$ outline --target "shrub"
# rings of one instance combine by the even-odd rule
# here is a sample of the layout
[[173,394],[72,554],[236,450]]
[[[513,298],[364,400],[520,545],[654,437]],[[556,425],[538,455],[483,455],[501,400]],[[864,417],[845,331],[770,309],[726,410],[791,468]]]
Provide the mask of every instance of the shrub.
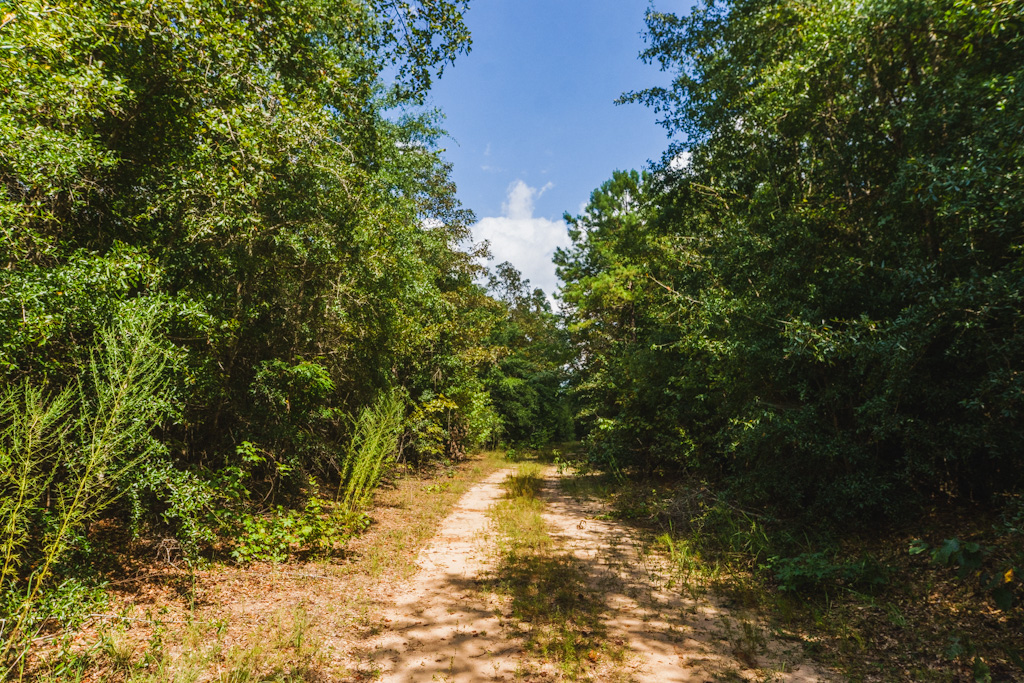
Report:
[[780,590],[801,593],[824,593],[843,587],[855,587],[861,589],[876,589],[888,583],[890,570],[869,555],[853,561],[838,561],[831,559],[822,552],[813,552],[787,558],[773,557],[769,564],[779,585]]
[[48,599],[55,567],[81,541],[79,530],[122,496],[137,470],[165,452],[163,445],[152,436],[152,428],[173,413],[166,375],[166,353],[157,340],[158,311],[152,303],[141,301],[124,306],[117,323],[99,330],[85,375],[61,390],[52,393],[26,382],[8,389],[0,398],[0,561],[0,585],[4,592],[3,611],[4,639],[0,644],[0,670],[12,671],[23,662],[27,645],[49,617],[54,603]]
[[265,515],[243,514],[237,520],[241,533],[231,554],[235,560],[244,563],[256,561],[283,562],[294,552],[304,549],[320,554],[330,553],[339,544],[343,544],[368,526],[369,520],[365,513],[349,510],[318,497],[311,495],[302,511],[277,506],[272,513]]
[[376,403],[363,409],[357,419],[350,444],[338,468],[340,479],[336,500],[342,503],[345,509],[352,511],[360,510],[366,507],[387,466],[394,461],[398,453],[400,437],[403,429],[404,403],[395,391],[380,395]]

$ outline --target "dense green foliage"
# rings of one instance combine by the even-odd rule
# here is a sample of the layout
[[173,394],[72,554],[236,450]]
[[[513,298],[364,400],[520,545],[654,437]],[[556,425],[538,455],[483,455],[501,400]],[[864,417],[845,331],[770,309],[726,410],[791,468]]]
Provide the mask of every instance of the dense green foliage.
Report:
[[583,215],[571,219],[574,246],[557,254],[570,330],[580,349],[576,389],[595,458],[621,466],[681,467],[721,482],[743,501],[844,526],[897,515],[931,496],[984,497],[1022,485],[1024,434],[1024,264],[1020,251],[1024,228],[1024,150],[1019,143],[1024,126],[1024,21],[1021,2],[886,0],[853,3],[735,0],[698,7],[689,16],[649,13],[647,59],[674,73],[673,85],[626,95],[660,111],[668,130],[681,138],[651,175],[618,173],[596,193]]
[[[459,250],[469,215],[456,206],[446,168],[431,146],[438,133],[429,120],[406,118],[395,124],[382,116],[382,107],[420,99],[432,69],[468,46],[468,36],[451,2],[371,3],[341,1],[268,4],[94,2],[70,6],[21,3],[4,19],[2,81],[2,222],[4,227],[3,364],[8,379],[42,378],[61,383],[78,373],[96,327],[119,316],[125,302],[147,297],[167,311],[166,338],[179,350],[177,390],[183,417],[167,436],[191,462],[216,463],[224,447],[248,439],[294,465],[316,463],[346,431],[344,417],[388,385],[416,383],[405,369],[437,335],[436,319],[453,317],[454,300],[473,288],[470,255]],[[377,77],[380,70],[397,59],[400,82],[388,91]],[[428,28],[395,30],[395,22]]]
[[491,278],[490,287],[504,305],[507,314],[495,325],[489,340],[501,357],[484,375],[485,384],[501,422],[502,435],[508,444],[538,447],[554,440],[570,440],[574,434],[571,409],[565,387],[568,377],[565,369],[571,354],[566,334],[557,325],[557,320],[542,289],[530,289],[529,284],[510,263],[501,263]]
[[[363,527],[370,494],[394,459],[454,458],[472,446],[526,429],[491,399],[492,367],[531,344],[512,327],[519,307],[491,297],[478,282],[486,246],[468,242],[472,214],[461,207],[438,148],[440,115],[421,109],[432,80],[471,44],[462,16],[466,0],[319,0],[224,2],[209,0],[0,0],[0,380],[10,386],[0,396],[0,543],[3,549],[0,668],[24,662],[17,648],[45,621],[36,597],[87,561],[90,522],[102,514],[128,532],[149,530],[174,539],[190,564],[220,536],[236,540],[227,548],[237,560],[281,559],[299,547],[326,552]],[[141,352],[149,364],[143,373],[111,374]],[[534,332],[555,322],[547,312],[533,321]],[[557,379],[538,381],[551,394],[561,392]],[[110,407],[121,391],[132,400]]]
[[[563,285],[561,314],[509,264],[499,266],[485,289],[477,245],[439,149],[439,114],[421,112],[431,80],[471,44],[462,16],[467,0],[81,0],[0,0],[0,382],[0,671],[16,667],[47,615],[39,598],[57,583],[88,593],[76,573],[88,564],[91,522],[103,516],[123,533],[160,530],[192,564],[220,538],[236,561],[284,558],[299,549],[327,553],[364,528],[371,493],[393,461],[452,461],[483,443],[531,446],[584,433],[591,459],[616,473],[675,469],[717,484],[714,511],[736,511],[744,520],[801,517],[816,529],[854,527],[897,517],[927,499],[986,498],[1024,485],[1024,240],[1024,0],[710,1],[687,16],[649,12],[647,59],[675,75],[671,85],[624,96],[653,106],[677,140],[657,169],[615,173],[569,223],[573,245],[555,255]],[[785,588],[825,582],[872,583],[877,573],[870,563],[839,564],[813,551],[773,564]],[[981,561],[988,549],[950,539],[934,557],[963,569]],[[1006,532],[1020,535],[1020,513]]]
[[50,396],[27,381],[8,388],[0,397],[0,494],[0,587],[0,611],[5,638],[0,641],[0,672],[20,661],[27,635],[39,626],[35,606],[46,594],[56,574],[65,574],[63,584],[71,594],[82,587],[74,567],[60,565],[87,542],[82,530],[127,492],[127,487],[154,458],[166,451],[165,445],[154,439],[150,431],[174,409],[168,400],[168,384],[163,371],[167,360],[155,331],[156,311],[152,307],[129,311],[121,321],[99,331],[100,349],[89,356],[87,376]]

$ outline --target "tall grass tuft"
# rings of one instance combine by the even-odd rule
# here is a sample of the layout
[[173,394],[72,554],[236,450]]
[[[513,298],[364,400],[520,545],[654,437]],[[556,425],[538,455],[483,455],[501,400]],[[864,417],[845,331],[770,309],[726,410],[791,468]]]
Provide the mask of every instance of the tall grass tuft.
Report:
[[397,457],[400,437],[403,429],[404,403],[398,393],[393,391],[381,395],[375,403],[363,409],[356,420],[352,439],[339,468],[340,480],[336,500],[349,510],[360,510],[366,507],[386,468]]
[[26,383],[7,389],[0,397],[0,578],[0,671],[10,678],[22,675],[28,645],[49,616],[40,612],[41,599],[50,586],[55,565],[74,547],[79,530],[121,496],[130,475],[164,448],[150,432],[171,410],[166,374],[166,355],[157,343],[157,313],[155,307],[129,306],[116,324],[99,330],[85,377],[52,394]]

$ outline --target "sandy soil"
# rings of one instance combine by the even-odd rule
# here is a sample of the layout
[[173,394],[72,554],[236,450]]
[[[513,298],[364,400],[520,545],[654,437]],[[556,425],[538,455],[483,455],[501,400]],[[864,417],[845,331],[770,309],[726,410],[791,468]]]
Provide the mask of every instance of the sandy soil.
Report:
[[376,644],[375,664],[383,671],[385,682],[428,681],[480,681],[509,679],[514,676],[523,655],[519,642],[503,637],[500,621],[500,606],[495,598],[484,595],[478,590],[482,575],[491,558],[486,511],[502,494],[500,483],[510,471],[502,470],[493,474],[466,493],[442,526],[434,540],[420,555],[418,562],[422,570],[395,595],[395,605],[385,613],[384,621],[388,627]]
[[[547,504],[545,517],[564,551],[571,552],[582,562],[594,587],[604,596],[608,638],[623,645],[629,652],[623,673],[627,680],[660,683],[723,680],[768,680],[802,682],[834,680],[823,671],[800,658],[798,645],[774,642],[756,616],[731,610],[716,596],[705,594],[695,600],[669,588],[664,568],[656,557],[643,550],[632,531],[620,522],[596,519],[605,511],[598,501],[578,501],[563,493],[553,470],[547,471],[542,494]],[[385,629],[372,645],[372,658],[386,682],[437,681],[543,680],[553,675],[550,670],[530,666],[521,642],[502,629],[502,600],[479,589],[494,558],[486,511],[502,494],[500,483],[509,471],[497,472],[467,492],[419,559],[420,572],[397,590],[384,616]]]
[[789,647],[772,639],[756,615],[739,613],[725,606],[723,599],[707,593],[694,600],[670,588],[664,560],[643,550],[637,537],[629,528],[618,521],[595,519],[607,510],[597,501],[579,501],[565,494],[550,472],[542,492],[547,503],[546,519],[563,545],[588,566],[592,583],[601,589],[609,612],[605,622],[610,640],[621,641],[634,653],[631,679],[638,682],[664,683],[719,680],[771,680],[805,683],[833,680],[826,673],[800,657],[799,646]]

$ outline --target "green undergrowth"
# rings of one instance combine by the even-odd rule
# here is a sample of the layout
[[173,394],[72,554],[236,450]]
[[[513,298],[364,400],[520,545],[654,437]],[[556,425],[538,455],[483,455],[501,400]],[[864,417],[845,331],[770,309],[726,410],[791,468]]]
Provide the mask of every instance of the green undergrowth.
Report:
[[608,642],[601,617],[606,608],[599,593],[589,587],[585,570],[572,555],[561,550],[542,517],[544,502],[539,496],[542,486],[542,467],[536,462],[522,462],[504,482],[505,497],[490,509],[489,515],[498,537],[497,550],[500,556],[489,586],[496,592],[509,599],[508,625],[515,635],[523,638],[526,650],[534,655],[540,664],[552,663],[561,678],[571,680],[608,680],[615,675],[609,672],[623,659],[625,650]]
[[582,498],[595,497],[610,503],[611,515],[636,527],[647,540],[647,548],[668,562],[671,586],[695,599],[712,590],[732,605],[756,610],[770,617],[775,637],[803,642],[807,655],[842,672],[848,681],[1024,681],[1024,649],[1018,641],[1024,627],[1020,577],[1024,559],[1024,517],[1020,498],[1009,498],[996,509],[938,507],[901,526],[879,527],[873,535],[801,529],[757,510],[744,509],[700,481],[627,478],[580,468],[562,482],[567,494]]

